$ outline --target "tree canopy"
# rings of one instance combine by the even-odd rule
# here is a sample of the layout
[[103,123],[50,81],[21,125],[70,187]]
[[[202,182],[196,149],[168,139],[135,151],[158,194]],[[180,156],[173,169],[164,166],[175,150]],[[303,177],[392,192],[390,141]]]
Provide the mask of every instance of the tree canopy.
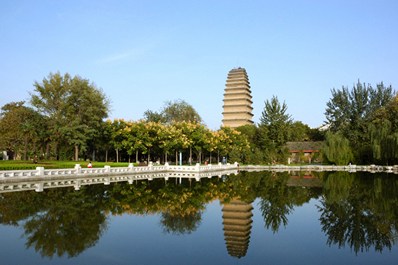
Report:
[[[397,119],[386,113],[388,109],[394,114],[394,109],[393,105],[395,92],[391,86],[386,87],[382,82],[374,88],[369,84],[363,84],[358,81],[351,90],[343,86],[341,90],[331,89],[332,95],[331,99],[327,102],[325,114],[329,130],[334,133],[338,133],[347,139],[352,150],[354,150],[354,155],[356,162],[363,163],[375,162],[373,159],[380,156],[376,155],[372,156],[372,152],[379,152],[373,148],[379,148],[381,139],[375,140],[375,137],[380,134],[370,125],[384,122],[382,120]],[[390,131],[390,133],[394,133],[394,130]]]
[[192,105],[183,100],[178,100],[174,101],[167,101],[163,109],[159,112],[148,110],[144,112],[144,119],[149,122],[149,121],[154,122],[158,122],[170,124],[174,122],[196,122],[201,123],[202,119]]
[[50,73],[48,77],[43,79],[42,83],[34,82],[34,91],[31,95],[31,103],[37,110],[41,114],[47,119],[50,135],[50,139],[53,144],[55,156],[59,157],[58,148],[61,143],[66,143],[74,147],[74,159],[78,160],[79,150],[85,150],[87,146],[87,140],[96,133],[96,128],[99,128],[102,121],[108,116],[109,102],[104,93],[93,84],[90,84],[88,80],[77,76],[72,77],[67,73],[62,76],[59,72],[54,74]]

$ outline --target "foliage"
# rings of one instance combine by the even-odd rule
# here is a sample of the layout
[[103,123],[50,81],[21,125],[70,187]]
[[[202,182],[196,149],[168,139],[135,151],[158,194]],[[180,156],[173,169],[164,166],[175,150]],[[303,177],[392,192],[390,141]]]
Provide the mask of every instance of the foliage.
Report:
[[260,118],[260,126],[266,126],[268,129],[268,138],[273,142],[275,147],[278,148],[284,145],[288,141],[290,134],[290,126],[292,122],[291,116],[286,113],[287,109],[287,104],[284,102],[281,104],[276,96],[273,96],[271,101],[266,100],[264,110],[263,108],[262,114]]
[[164,107],[161,112],[159,112],[148,110],[144,112],[144,118],[147,122],[151,122],[171,124],[175,122],[194,122],[201,123],[202,121],[201,117],[193,107],[184,100],[177,100],[173,102],[169,101],[166,102]]
[[81,156],[84,160],[128,162],[135,153],[135,161],[169,161],[169,156],[175,154],[176,164],[178,153],[182,153],[184,162],[215,162],[214,156],[220,163],[220,156],[228,158],[229,162],[252,163],[286,162],[287,151],[283,146],[286,141],[294,139],[312,140],[309,127],[301,122],[292,122],[290,115],[286,114],[287,107],[286,103],[280,104],[276,96],[266,103],[261,124],[244,126],[238,129],[224,128],[214,131],[209,129],[202,123],[202,119],[193,107],[183,100],[168,101],[160,113],[148,110],[144,114],[145,120],[129,121],[121,119],[102,121],[108,115],[109,101],[101,90],[87,80],[77,76],[73,77],[67,73],[62,75],[58,72],[49,74],[41,83],[35,82],[30,101],[33,108],[24,106],[24,102],[15,102],[5,105],[0,116],[0,131],[3,137],[0,138],[0,148],[8,151],[12,159],[39,159],[74,160],[78,161]]
[[322,152],[326,161],[333,164],[340,165],[346,165],[353,160],[353,156],[349,142],[342,134],[329,132],[326,135],[326,139],[323,147]]
[[74,159],[78,161],[79,152],[86,150],[89,137],[93,137],[96,131],[100,126],[103,120],[108,114],[109,103],[102,91],[97,88],[87,80],[78,76],[72,77],[67,73],[62,76],[60,73],[50,73],[48,77],[43,79],[42,83],[34,82],[35,89],[31,96],[31,103],[37,110],[41,114],[47,118],[50,135],[50,140],[54,145],[56,157],[59,157],[59,144],[69,145],[74,147]]
[[[32,161],[18,160],[0,160],[0,170],[19,170],[32,169],[36,169],[36,167],[43,167],[46,169],[55,169],[74,168],[76,164],[80,164],[82,167],[86,167],[88,163],[87,161],[65,161],[57,160],[59,161],[51,160],[38,160],[37,164]],[[127,167],[129,163],[123,162],[125,163],[106,162],[92,161],[93,167],[102,167],[106,166],[117,167]]]
[[361,84],[359,80],[350,91],[346,86],[340,90],[332,89],[332,97],[327,103],[325,114],[330,131],[335,132],[340,132],[344,137],[348,139],[356,158],[357,162],[369,162],[370,156],[369,152],[370,148],[370,135],[368,131],[369,125],[375,118],[382,108],[383,108],[391,102],[395,93],[391,86],[385,87],[383,83],[377,84],[375,89],[371,85]]
[[327,241],[329,245],[335,244],[339,247],[349,246],[355,253],[367,251],[372,247],[377,251],[382,252],[384,248],[391,250],[396,240],[398,224],[396,217],[397,212],[396,208],[397,204],[396,195],[397,182],[396,178],[386,175],[374,177],[362,172],[360,176],[344,172],[334,172],[325,177],[324,196],[322,200],[322,204],[318,207],[321,214],[320,220],[322,225],[322,230],[328,237]]

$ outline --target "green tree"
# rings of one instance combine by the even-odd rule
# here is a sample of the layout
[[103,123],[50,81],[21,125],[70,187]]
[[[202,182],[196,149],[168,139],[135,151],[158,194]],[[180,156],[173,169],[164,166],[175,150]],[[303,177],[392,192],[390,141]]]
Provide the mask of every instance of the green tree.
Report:
[[46,128],[44,118],[31,108],[24,106],[25,102],[21,101],[22,102],[12,102],[5,105],[1,108],[0,119],[0,149],[7,150],[14,152],[14,158],[21,156],[22,160],[27,160],[28,158],[38,154],[38,149],[43,141],[44,132]]
[[267,135],[262,135],[261,138],[263,139],[264,149],[266,153],[266,161],[274,163],[278,161],[285,161],[288,154],[286,148],[284,148],[285,143],[290,139],[292,120],[290,115],[286,113],[287,111],[287,104],[284,102],[281,104],[276,96],[273,96],[271,101],[266,100],[264,109],[260,118],[260,122],[259,127],[261,128],[261,132]]
[[325,158],[325,161],[338,165],[346,165],[352,161],[354,157],[348,140],[340,133],[336,133],[328,132],[326,135],[326,139],[323,147],[322,152]]
[[87,142],[89,138],[93,136],[100,127],[101,122],[107,117],[108,113],[109,103],[102,91],[97,88],[94,84],[90,84],[89,81],[78,76],[72,77],[67,73],[62,76],[59,72],[54,74],[50,73],[48,77],[43,79],[42,83],[34,82],[35,89],[31,96],[31,104],[43,115],[48,119],[51,140],[54,144],[56,157],[59,158],[58,148],[61,143],[74,147],[74,159],[77,160],[79,155],[80,150],[84,151],[87,147]]
[[306,141],[313,140],[309,137],[311,137],[311,128],[307,125],[303,123],[300,121],[294,121],[296,122],[292,122],[290,130],[289,141]]
[[260,126],[266,126],[268,129],[268,138],[275,143],[275,146],[278,147],[284,145],[289,138],[290,132],[290,128],[292,121],[291,116],[286,113],[287,109],[287,104],[284,102],[281,104],[276,96],[273,96],[271,101],[265,100],[265,106],[262,112],[260,119]]
[[147,110],[146,112],[145,110],[143,117],[144,115],[144,120],[147,122],[157,122],[164,123],[166,122],[163,114],[155,111]]
[[148,110],[144,112],[144,120],[148,122],[159,122],[164,123],[171,124],[175,122],[194,122],[201,123],[202,121],[201,117],[193,107],[193,106],[183,100],[177,100],[175,101],[167,101],[163,109],[159,112]]
[[369,124],[374,118],[376,112],[381,108],[385,107],[392,99],[395,93],[391,86],[385,87],[383,83],[378,84],[375,89],[371,85],[361,84],[359,80],[351,90],[343,86],[341,90],[331,89],[332,97],[327,103],[325,114],[329,129],[333,132],[341,132],[343,136],[348,139],[352,148],[355,152],[358,162],[367,162],[367,158],[372,156],[368,152],[370,152],[370,142],[368,128],[369,128]]
[[106,122],[110,122],[111,129],[110,142],[114,149],[115,149],[116,155],[116,162],[118,163],[120,159],[120,150],[122,150],[125,144],[124,142],[128,136],[128,133],[127,122],[122,119],[116,119],[112,121],[108,121]]
[[193,107],[185,101],[183,100],[177,100],[173,102],[170,101],[166,102],[166,104],[162,112],[164,116],[167,123],[187,121],[185,122],[192,122],[201,123],[202,121],[201,117]]

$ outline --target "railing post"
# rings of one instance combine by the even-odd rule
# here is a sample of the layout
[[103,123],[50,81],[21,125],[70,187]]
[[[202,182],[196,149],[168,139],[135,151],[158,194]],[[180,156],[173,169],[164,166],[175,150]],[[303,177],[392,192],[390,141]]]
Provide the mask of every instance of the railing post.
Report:
[[199,171],[200,169],[200,164],[198,163],[196,163],[195,168],[196,171]]
[[79,164],[75,164],[74,170],[75,169],[76,170],[76,174],[81,174],[81,165]]
[[106,165],[104,166],[105,170],[106,173],[110,173],[110,171],[111,167],[108,165]]
[[44,167],[36,167],[36,172],[37,170],[36,176],[44,176]]
[[[35,189],[36,192],[42,192],[44,188],[44,186],[42,182],[38,183],[34,186],[36,186]],[[42,167],[43,169],[45,168],[43,167]]]
[[134,167],[134,164],[133,163],[129,163],[128,168],[129,171],[132,171]]

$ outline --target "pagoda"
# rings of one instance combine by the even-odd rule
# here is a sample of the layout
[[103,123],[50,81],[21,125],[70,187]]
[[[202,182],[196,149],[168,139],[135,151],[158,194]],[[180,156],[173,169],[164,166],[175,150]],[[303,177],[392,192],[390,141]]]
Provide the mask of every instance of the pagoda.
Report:
[[253,124],[252,117],[253,117],[252,110],[252,98],[251,94],[250,85],[246,71],[244,68],[238,67],[240,68],[235,68],[229,71],[226,83],[223,102],[224,102],[223,109],[223,118],[222,122],[223,126],[235,128],[244,125]]

